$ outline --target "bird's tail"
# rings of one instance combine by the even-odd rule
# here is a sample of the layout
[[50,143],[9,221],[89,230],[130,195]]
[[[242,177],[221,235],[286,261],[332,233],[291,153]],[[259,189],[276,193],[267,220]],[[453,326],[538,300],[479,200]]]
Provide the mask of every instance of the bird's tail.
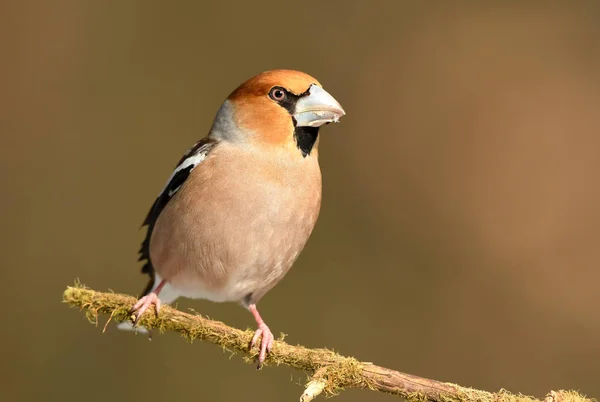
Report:
[[[182,294],[172,287],[170,283],[166,282],[163,286],[158,295],[162,305],[172,304],[176,299],[180,297]],[[132,321],[125,321],[118,324],[117,328],[121,330],[132,331],[144,334],[149,332],[145,327],[139,326],[134,327]],[[162,280],[159,276],[155,274],[153,278],[142,294],[142,296],[146,295],[156,289]]]

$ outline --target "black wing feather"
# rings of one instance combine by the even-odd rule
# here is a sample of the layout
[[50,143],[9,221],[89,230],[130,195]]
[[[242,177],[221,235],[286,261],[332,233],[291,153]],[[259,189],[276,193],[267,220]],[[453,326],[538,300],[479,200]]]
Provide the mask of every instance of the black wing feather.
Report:
[[216,140],[207,137],[199,141],[185,153],[176,166],[173,173],[165,187],[154,202],[142,225],[148,227],[146,236],[140,247],[138,261],[145,261],[145,262],[140,272],[150,275],[150,280],[143,293],[145,295],[150,292],[154,284],[154,269],[150,257],[149,249],[151,236],[156,222],[161,212],[185,182],[194,168],[205,159],[208,154],[217,144]]

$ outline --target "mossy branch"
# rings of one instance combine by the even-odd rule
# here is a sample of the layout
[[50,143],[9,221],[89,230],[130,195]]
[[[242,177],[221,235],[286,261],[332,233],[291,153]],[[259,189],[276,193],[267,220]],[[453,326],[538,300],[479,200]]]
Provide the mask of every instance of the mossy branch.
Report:
[[[414,402],[543,402],[528,396],[512,394],[504,390],[494,393],[478,390],[410,375],[344,356],[326,349],[311,349],[301,346],[294,346],[277,339],[265,363],[278,365],[283,364],[308,373],[311,377],[301,398],[301,402],[308,402],[323,392],[327,395],[333,395],[346,388],[362,388],[396,395]],[[243,354],[247,362],[253,362],[259,353],[255,350],[250,351],[248,346],[253,334],[252,330],[243,331],[229,326],[223,323],[180,311],[168,306],[163,306],[158,318],[151,309],[140,319],[140,325],[160,331],[176,331],[189,341],[198,339],[208,341],[220,346],[226,350]],[[68,287],[63,294],[63,302],[86,311],[87,318],[97,325],[99,313],[109,314],[109,320],[122,321],[130,320],[129,311],[137,299],[130,296],[119,294],[98,292],[77,284],[73,287]],[[561,391],[550,391],[544,402],[593,402],[575,391]]]

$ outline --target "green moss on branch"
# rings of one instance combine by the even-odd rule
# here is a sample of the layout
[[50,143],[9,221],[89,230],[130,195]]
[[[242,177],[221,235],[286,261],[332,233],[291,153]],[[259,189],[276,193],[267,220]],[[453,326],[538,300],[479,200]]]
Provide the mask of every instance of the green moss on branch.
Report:
[[[303,394],[301,401],[308,402],[322,392],[332,395],[346,388],[363,388],[398,395],[412,402],[541,402],[541,400],[526,396],[512,394],[503,390],[493,393],[473,389],[414,376],[346,357],[327,349],[313,349],[288,344],[282,340],[276,340],[267,358],[266,364],[287,365],[312,375],[310,391]],[[177,332],[189,341],[200,340],[211,342],[228,351],[243,354],[246,362],[253,362],[258,356],[257,349],[250,351],[248,346],[254,332],[250,330],[243,331],[229,326],[223,323],[180,311],[169,306],[163,306],[158,318],[150,308],[140,320],[139,325],[162,332],[169,331]],[[120,294],[97,292],[76,282],[75,286],[69,287],[63,292],[63,302],[83,310],[90,321],[97,325],[100,313],[109,315],[112,321],[127,321],[131,319],[129,312],[136,300],[134,297]],[[593,402],[574,391],[561,391],[550,391],[543,402]]]

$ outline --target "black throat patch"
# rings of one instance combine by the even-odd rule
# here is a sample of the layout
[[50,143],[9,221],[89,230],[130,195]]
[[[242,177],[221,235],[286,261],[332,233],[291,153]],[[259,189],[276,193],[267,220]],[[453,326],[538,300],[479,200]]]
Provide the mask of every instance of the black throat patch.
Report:
[[294,138],[296,142],[298,148],[301,152],[304,158],[310,154],[314,145],[317,140],[319,131],[319,127],[297,127],[294,118]]

